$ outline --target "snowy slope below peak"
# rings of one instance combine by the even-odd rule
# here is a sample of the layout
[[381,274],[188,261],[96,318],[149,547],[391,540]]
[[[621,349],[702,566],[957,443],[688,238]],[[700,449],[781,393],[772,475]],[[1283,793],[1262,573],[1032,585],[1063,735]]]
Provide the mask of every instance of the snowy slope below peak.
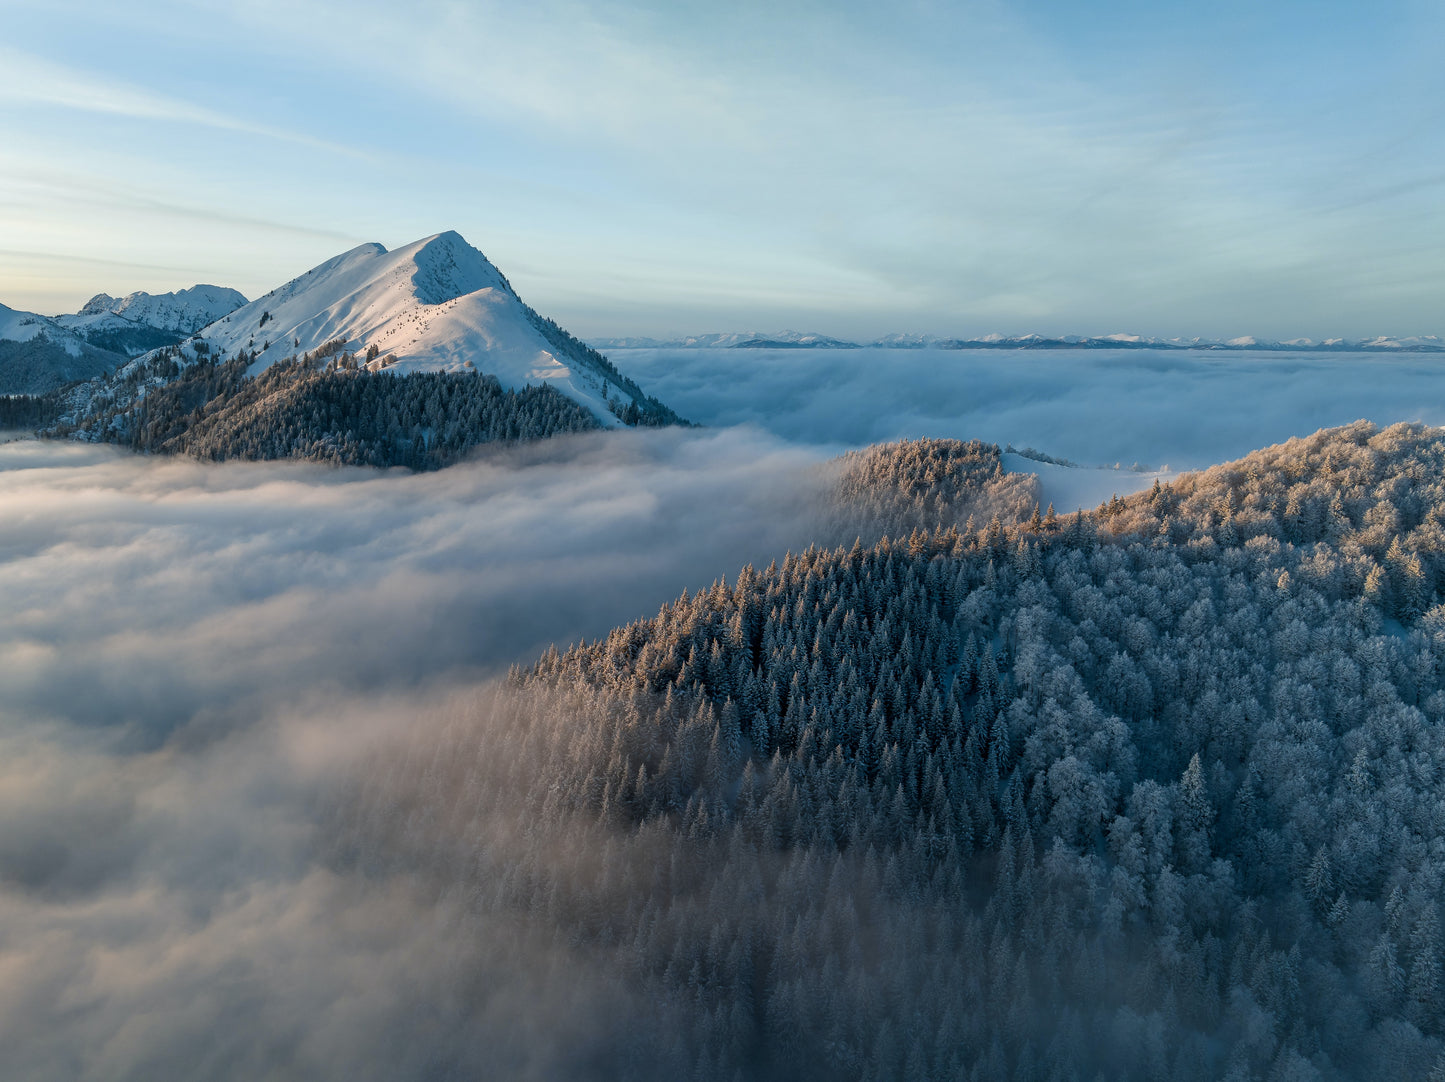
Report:
[[379,358],[372,364],[394,373],[479,371],[493,375],[507,388],[546,384],[586,406],[605,426],[618,423],[606,400],[627,397],[619,383],[584,357],[570,357],[550,342],[500,272],[456,232],[443,232],[390,252],[378,243],[364,244],[333,258],[216,321],[196,336],[216,355],[229,358],[243,350],[253,356],[252,375],[281,360],[340,338],[351,352],[364,355],[374,346]]

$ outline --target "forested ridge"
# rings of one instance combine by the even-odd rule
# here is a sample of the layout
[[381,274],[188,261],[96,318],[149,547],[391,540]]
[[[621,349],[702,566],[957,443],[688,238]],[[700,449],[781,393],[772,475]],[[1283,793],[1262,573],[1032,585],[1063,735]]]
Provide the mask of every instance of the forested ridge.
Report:
[[163,352],[130,376],[138,382],[159,374],[165,380],[85,416],[78,424],[58,426],[53,434],[112,440],[142,451],[184,453],[209,460],[290,458],[341,464],[435,469],[455,461],[472,447],[489,442],[531,440],[600,427],[587,409],[547,386],[505,390],[493,376],[475,373],[417,373],[402,377],[366,365],[336,341],[303,356],[274,363],[255,376],[245,375],[252,358],[246,353],[223,363],[204,356],[182,367],[175,356]]
[[[337,868],[411,871],[458,915],[455,931],[517,921],[521,943],[567,943],[597,962],[586,979],[615,994],[618,1016],[576,1053],[576,1077],[1113,1080],[1445,1079],[1441,907],[1445,862],[1445,609],[1442,605],[1445,441],[1437,429],[1359,424],[1293,441],[1083,514],[990,520],[981,530],[948,518],[874,544],[815,548],[680,600],[599,640],[549,655],[407,746],[377,757],[334,808],[330,838]],[[879,450],[839,488],[839,499],[908,519],[949,507],[986,450],[904,443]],[[936,466],[926,483],[912,484],[907,462]],[[436,1064],[440,1077],[467,1068],[459,1059]]]

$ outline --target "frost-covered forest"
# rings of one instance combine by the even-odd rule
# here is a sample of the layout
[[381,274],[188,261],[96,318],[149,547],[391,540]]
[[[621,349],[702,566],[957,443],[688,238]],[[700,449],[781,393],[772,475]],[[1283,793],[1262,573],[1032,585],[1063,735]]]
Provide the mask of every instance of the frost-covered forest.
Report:
[[1039,485],[1035,474],[1005,472],[998,446],[981,442],[926,438],[894,444],[878,445],[846,453],[828,466],[836,472],[836,481],[825,494],[818,530],[841,539],[861,539],[870,543],[888,535],[897,537],[949,523],[972,529],[972,519],[984,524],[996,516],[1005,522],[1023,521],[1039,502]]
[[[378,880],[405,873],[426,887],[459,944],[504,927],[497,961],[562,943],[591,963],[577,979],[611,992],[617,1014],[576,1045],[567,1071],[576,1077],[739,1079],[1287,1080],[1445,1077],[1442,902],[1445,872],[1445,605],[1445,440],[1437,429],[1359,424],[1283,444],[1084,514],[1058,516],[1016,503],[1028,491],[1000,484],[981,445],[899,443],[844,462],[835,523],[878,511],[909,527],[870,546],[843,536],[664,606],[658,614],[542,660],[359,766],[327,815],[330,866]],[[440,1078],[487,1058],[464,1041],[440,1045],[431,1066]],[[955,517],[969,503],[998,512],[985,523]]]

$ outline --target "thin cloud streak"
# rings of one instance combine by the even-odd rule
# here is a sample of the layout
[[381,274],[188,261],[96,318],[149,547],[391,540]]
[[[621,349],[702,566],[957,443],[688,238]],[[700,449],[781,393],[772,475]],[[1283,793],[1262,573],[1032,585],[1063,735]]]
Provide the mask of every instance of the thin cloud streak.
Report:
[[103,80],[8,46],[0,46],[0,101],[28,105],[43,105],[87,112],[200,126],[294,143],[361,160],[373,160],[373,153],[304,134],[250,121],[159,94],[114,79]]

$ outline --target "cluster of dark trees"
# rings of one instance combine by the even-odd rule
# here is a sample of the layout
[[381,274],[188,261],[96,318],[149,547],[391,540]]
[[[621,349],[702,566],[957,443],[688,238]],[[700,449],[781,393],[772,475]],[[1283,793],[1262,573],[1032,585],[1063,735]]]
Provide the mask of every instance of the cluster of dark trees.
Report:
[[64,344],[52,341],[47,335],[41,334],[26,342],[0,340],[0,396],[43,396],[60,390],[78,381],[103,376],[126,363],[126,356],[87,344],[82,346],[78,355],[73,355]]
[[[1216,1080],[1445,1079],[1445,799],[1445,607],[1440,606],[1445,444],[1437,430],[1357,425],[1289,443],[1084,514],[964,529],[953,519],[869,546],[817,548],[665,606],[659,614],[544,659],[405,748],[377,757],[335,809],[331,836],[337,865],[373,873],[407,869],[469,916],[458,934],[506,921],[592,960],[587,977],[619,1004],[643,1005],[577,1053],[576,1077],[736,1079]],[[976,447],[899,444],[856,461],[845,497],[899,512],[897,492],[915,491],[923,515],[956,474],[899,488],[909,469],[987,458]]]
[[505,390],[493,376],[476,374],[420,373],[401,378],[385,371],[370,371],[340,343],[327,343],[313,353],[275,363],[253,378],[245,374],[253,358],[245,353],[220,363],[204,355],[183,367],[169,351],[152,358],[144,372],[126,375],[140,381],[156,375],[166,379],[117,405],[88,414],[80,424],[55,429],[56,434],[113,440],[142,451],[184,453],[209,460],[290,458],[343,464],[434,469],[450,464],[481,443],[526,441],[599,427],[588,410],[548,386]]
[[61,415],[62,402],[57,391],[41,395],[18,394],[14,395],[0,395],[0,429],[35,429],[53,422]]
[[117,354],[124,359],[147,351],[172,346],[181,340],[182,334],[144,325],[135,326],[102,330],[89,330],[85,332],[85,340],[95,348]]

